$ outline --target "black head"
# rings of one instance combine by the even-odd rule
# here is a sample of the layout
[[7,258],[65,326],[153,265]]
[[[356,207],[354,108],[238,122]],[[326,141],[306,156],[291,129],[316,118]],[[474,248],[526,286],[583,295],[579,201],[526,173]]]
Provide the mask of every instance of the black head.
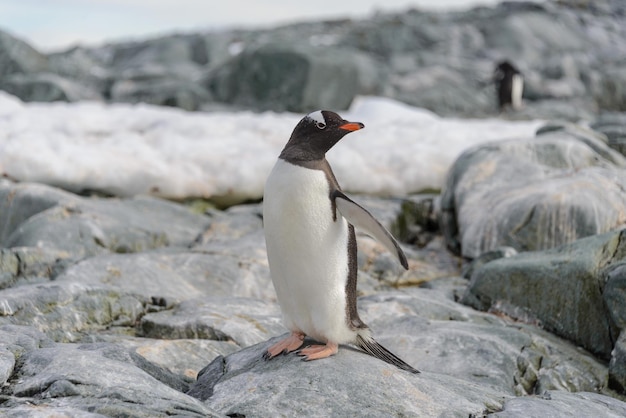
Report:
[[288,161],[311,161],[323,159],[326,152],[331,148],[342,138],[348,133],[364,128],[363,124],[359,122],[350,122],[345,120],[335,113],[331,111],[323,110],[318,110],[304,117],[296,126],[288,142],[279,157]]
[[506,60],[498,63],[494,72],[494,76],[497,80],[501,80],[507,77],[511,77],[515,74],[520,74],[520,72],[513,64]]

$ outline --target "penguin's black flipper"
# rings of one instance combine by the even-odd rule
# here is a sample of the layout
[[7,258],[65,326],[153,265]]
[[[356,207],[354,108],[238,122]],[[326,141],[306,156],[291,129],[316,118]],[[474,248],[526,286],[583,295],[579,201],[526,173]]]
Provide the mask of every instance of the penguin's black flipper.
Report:
[[374,238],[386,247],[389,252],[397,256],[398,260],[404,268],[408,270],[408,263],[404,253],[395,239],[368,211],[349,198],[339,190],[334,190],[331,196],[336,207],[344,218],[351,224]]
[[388,350],[371,337],[368,338],[357,335],[356,345],[367,353],[385,362],[412,373],[416,374],[420,372]]

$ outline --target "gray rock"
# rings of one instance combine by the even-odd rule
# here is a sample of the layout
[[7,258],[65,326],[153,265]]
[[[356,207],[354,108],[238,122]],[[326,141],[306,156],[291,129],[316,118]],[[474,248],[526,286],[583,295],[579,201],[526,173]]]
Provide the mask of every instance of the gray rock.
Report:
[[29,402],[8,408],[4,409],[0,408],[5,417],[14,418],[55,418],[59,417],[86,418],[105,418],[106,415],[88,412],[64,405],[60,402],[55,402],[53,401],[46,404],[42,407],[38,405]]
[[406,197],[402,202],[400,214],[396,214],[394,221],[389,225],[389,229],[395,237],[403,242],[415,245],[422,248],[434,239],[439,227],[437,218],[438,202],[438,195],[430,194],[418,194]]
[[[621,276],[613,277],[610,282],[614,288],[605,287],[607,272],[614,264],[623,263],[626,258],[626,230],[593,236],[543,252],[527,252],[493,261],[478,268],[473,274],[463,302],[483,311],[496,306],[498,302],[505,302],[500,308],[507,314],[511,314],[509,306],[514,306],[529,310],[531,314],[539,320],[544,328],[572,341],[590,351],[604,358],[610,357],[618,330],[616,326],[623,326],[623,322],[615,323],[613,318],[624,318],[623,289],[624,280]],[[605,303],[605,298],[612,302],[608,307]]]
[[24,222],[33,216],[48,209],[52,208],[62,202],[69,204],[74,204],[80,201],[80,198],[73,194],[56,188],[40,184],[30,183],[14,183],[4,179],[0,179],[0,212],[3,216],[0,219],[0,244],[4,247],[8,247],[7,241],[12,233]]
[[145,313],[145,306],[150,304],[150,300],[123,293],[113,288],[87,286],[79,282],[57,283],[52,282],[38,285],[26,285],[0,290],[0,325],[32,325],[57,342],[73,342],[79,340],[83,335],[116,325],[130,327]]
[[81,198],[50,187],[6,182],[0,185],[0,203],[6,210],[0,234],[0,243],[6,247],[36,247],[66,252],[77,258],[110,252],[125,253],[157,248],[169,245],[176,246],[189,246],[195,239],[209,224],[209,219],[203,216],[194,214],[186,208],[156,198],[140,197],[126,200]]
[[611,110],[623,112],[626,111],[626,71],[623,67],[623,65],[612,67],[610,67],[605,70],[601,81],[596,89],[595,95],[600,107],[607,110]]
[[5,325],[0,325],[0,387],[8,386],[7,382],[14,372],[18,360],[24,353],[35,349],[52,345],[52,341],[46,337],[43,333],[33,328],[25,326]]
[[[506,394],[480,386],[470,385],[451,376],[424,372],[420,375],[409,375],[364,354],[344,349],[331,359],[306,363],[293,356],[280,357],[268,362],[262,360],[262,355],[269,345],[265,343],[213,361],[219,362],[215,368],[209,366],[207,370],[219,375],[201,374],[198,382],[217,380],[210,388],[213,394],[204,404],[224,414],[239,414],[247,416],[305,415],[322,416],[371,416],[392,415],[435,416],[445,414],[481,415],[486,412],[500,409]],[[197,391],[193,385],[189,394],[202,399],[209,390]]]
[[239,252],[236,247],[229,251],[171,250],[148,251],[136,254],[123,254],[105,255],[89,258],[68,268],[55,279],[60,283],[70,283],[77,282],[93,285],[113,286],[121,291],[163,301],[166,305],[200,296],[231,296],[256,297],[266,299],[274,297],[274,293],[269,276],[267,261],[258,259],[264,252],[248,255],[243,248]]
[[150,313],[141,318],[139,329],[140,336],[151,338],[180,339],[196,338],[223,341],[231,341],[243,348],[267,340],[273,336],[285,332],[280,319],[280,312],[276,303],[269,303],[247,298],[217,297],[204,297],[206,298],[188,300],[183,302],[172,310]]
[[456,71],[445,65],[435,65],[404,75],[395,77],[391,83],[394,92],[393,96],[399,100],[415,106],[426,108],[440,114],[462,114],[470,117],[483,116],[490,113],[492,106],[492,92],[478,88],[473,80],[468,81],[468,77],[460,70]]
[[609,378],[608,382],[610,387],[621,393],[626,393],[626,332],[622,331],[616,342],[614,347],[609,365]]
[[[480,414],[502,410],[502,401],[518,394],[530,394],[551,389],[574,390],[596,390],[601,387],[606,375],[605,366],[572,346],[564,345],[556,338],[526,325],[510,326],[510,321],[467,309],[441,296],[440,292],[416,289],[407,293],[383,293],[360,300],[364,320],[368,322],[378,340],[400,356],[420,368],[421,375],[410,375],[354,349],[342,347],[336,356],[320,361],[302,362],[294,353],[265,362],[261,356],[275,339],[245,349],[225,357],[218,357],[202,371],[188,393],[221,413],[271,416],[285,414],[338,415],[342,416],[372,414],[439,415]],[[370,385],[376,385],[378,389],[369,392]],[[573,355],[579,360],[571,361]],[[350,379],[339,377],[350,375]]]
[[505,401],[503,410],[490,415],[495,418],[516,418],[541,416],[542,417],[555,417],[576,416],[618,418],[626,415],[626,404],[610,397],[594,393],[582,392],[576,393],[572,393],[553,391],[548,391],[538,396],[514,398]]
[[39,73],[35,74],[15,74],[3,77],[0,83],[0,89],[20,98],[22,100],[28,102],[45,102],[62,101],[71,102],[87,100],[90,101],[101,101],[103,98],[99,92],[87,85],[52,73]]
[[320,47],[316,48],[304,45],[269,45],[253,50],[245,51],[209,74],[206,83],[207,87],[217,101],[264,110],[304,112],[319,108],[346,109],[358,92],[359,82],[359,70],[353,59],[359,54],[354,51],[330,49]]
[[603,112],[591,125],[591,127],[607,136],[607,142],[609,146],[624,155],[626,155],[626,113],[612,112]]
[[480,22],[487,45],[495,49],[504,56],[513,58],[520,62],[527,63],[537,63],[551,51],[559,50],[564,52],[577,51],[584,51],[589,44],[583,33],[579,30],[578,23],[570,16],[564,13],[559,13],[552,7],[529,3],[519,6],[512,3],[505,3],[498,6],[496,10],[503,18],[498,21],[489,23],[486,19]]
[[[609,385],[615,389],[622,393],[626,393],[626,330],[626,309],[623,308],[626,306],[626,262],[623,261],[610,266],[606,275],[606,284],[604,290],[604,300],[611,319],[615,326],[621,330],[611,354],[611,360],[609,366]],[[622,254],[622,259],[626,259],[626,255]]]
[[16,360],[15,356],[9,349],[5,344],[0,344],[0,386],[4,386],[7,381],[12,374],[14,369]]
[[[141,369],[149,367],[114,345],[108,344],[87,344],[75,345],[57,344],[52,347],[35,350],[24,354],[17,374],[18,382],[11,386],[8,393],[12,398],[0,407],[0,411],[4,412],[15,407],[25,408],[26,404],[33,404],[43,408],[63,407],[106,416],[119,415],[146,417],[179,415],[205,417],[218,415],[192,398],[171,387],[174,381],[164,382],[165,376],[153,376],[154,371]],[[106,399],[106,402],[97,402],[96,399]]]
[[622,242],[619,241],[607,247],[608,256],[611,260],[610,266],[603,272],[605,285],[603,291],[604,301],[612,322],[620,329],[626,329],[626,311],[623,306],[626,306],[626,262],[623,261],[626,259],[626,249]]
[[99,50],[98,51],[80,46],[76,46],[66,51],[49,53],[48,57],[48,68],[50,72],[57,74],[67,79],[79,80],[83,83],[90,86],[100,93],[104,97],[108,97],[108,87],[113,76],[106,55]]
[[547,117],[551,119],[575,122],[594,119],[598,109],[597,105],[585,99],[575,97],[567,100],[550,98],[533,101],[524,101],[521,109],[514,111],[506,111],[503,116],[513,120],[544,119]]
[[141,102],[156,105],[161,105],[181,108],[185,110],[192,111],[198,110],[205,103],[211,99],[208,91],[198,84],[185,79],[157,76],[159,77],[148,77],[118,80],[114,82],[111,88],[110,93],[111,100],[118,102],[137,103]]
[[0,74],[3,77],[13,74],[26,73],[35,73],[46,70],[47,64],[46,56],[37,51],[25,42],[14,37],[3,31],[0,31]]
[[[402,293],[381,293],[359,299],[361,317],[370,327],[378,341],[392,350],[402,358],[422,371],[440,373],[517,395],[540,393],[545,390],[555,389],[575,391],[596,391],[605,385],[606,373],[603,365],[588,354],[582,354],[574,345],[564,344],[557,338],[530,325],[518,323],[513,326],[509,319],[465,309],[439,291],[420,289],[411,289]],[[576,363],[565,359],[576,357]]]
[[0,336],[3,344],[17,356],[21,356],[24,352],[52,346],[54,343],[49,337],[39,330],[31,326],[9,325],[0,325]]
[[[63,414],[74,416],[217,416],[234,413],[261,416],[316,414],[355,415],[402,413],[406,415],[479,415],[502,410],[506,400],[547,390],[605,392],[607,384],[607,366],[590,354],[532,324],[517,322],[506,316],[507,309],[485,314],[454,302],[467,283],[460,276],[460,260],[446,252],[442,238],[435,235],[420,249],[402,243],[410,260],[410,270],[403,273],[375,241],[359,234],[359,312],[379,342],[423,372],[417,376],[409,375],[355,349],[343,346],[336,357],[304,364],[293,354],[265,362],[259,358],[271,342],[285,334],[270,280],[263,237],[260,204],[240,205],[224,211],[211,209],[199,216],[180,204],[145,198],[126,199],[78,196],[49,187],[1,181],[0,190],[0,272],[0,382],[4,381],[0,407],[0,415],[36,417]],[[431,226],[436,202],[417,196],[410,199],[357,198],[388,227],[420,218],[422,227]],[[605,299],[599,301],[612,309],[612,321],[620,323],[622,289],[619,263],[606,270]],[[620,379],[620,368],[613,364],[612,380]],[[607,254],[617,254],[620,245],[606,246]],[[415,284],[427,284],[431,289],[418,289]],[[497,262],[492,260],[477,271]]]
[[112,48],[111,59],[111,65],[119,69],[124,70],[142,68],[159,64],[175,68],[187,65],[203,65],[209,62],[209,52],[204,37],[200,35],[192,34],[188,35],[175,35],[156,38],[144,41],[138,41],[122,43]]
[[68,252],[32,247],[14,247],[6,249],[0,249],[0,289],[8,288],[17,284],[46,282],[58,269],[62,269],[66,263],[70,262],[71,256]]
[[125,335],[99,333],[90,335],[80,342],[107,342],[115,344],[120,349],[135,353],[150,363],[163,369],[167,372],[175,374],[185,382],[190,383],[196,380],[199,371],[209,362],[219,356],[225,356],[240,350],[240,346],[231,341],[222,341],[199,339],[154,339],[143,337],[133,337]]
[[450,248],[468,258],[474,258],[485,252],[506,245],[521,252],[551,248],[584,237],[609,231],[626,224],[622,208],[626,205],[626,158],[606,146],[598,136],[575,127],[566,127],[563,131],[558,128],[543,131],[535,138],[503,141],[480,145],[464,152],[451,167],[441,198],[441,228]]
[[510,247],[501,247],[494,250],[485,252],[476,258],[472,259],[470,263],[466,265],[463,271],[463,277],[469,280],[472,276],[475,270],[487,263],[497,259],[510,257],[516,255],[518,252],[514,248]]

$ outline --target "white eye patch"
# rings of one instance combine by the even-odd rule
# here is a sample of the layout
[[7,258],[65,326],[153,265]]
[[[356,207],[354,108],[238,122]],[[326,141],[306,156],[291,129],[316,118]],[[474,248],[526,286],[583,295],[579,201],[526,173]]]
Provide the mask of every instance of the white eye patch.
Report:
[[325,118],[324,117],[321,110],[319,110],[311,113],[306,116],[311,119],[315,122],[318,127],[322,128],[326,126]]

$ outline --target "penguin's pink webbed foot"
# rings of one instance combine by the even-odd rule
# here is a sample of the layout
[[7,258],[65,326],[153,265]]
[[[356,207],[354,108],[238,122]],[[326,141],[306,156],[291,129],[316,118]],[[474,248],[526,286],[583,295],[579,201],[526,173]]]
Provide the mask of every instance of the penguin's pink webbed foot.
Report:
[[298,355],[303,356],[305,361],[309,361],[329,357],[337,353],[338,351],[338,344],[329,342],[325,345],[312,345],[302,349],[297,352]]
[[292,332],[288,337],[271,346],[266,352],[263,357],[268,360],[280,354],[285,354],[296,350],[302,346],[305,336],[303,333],[296,332]]

